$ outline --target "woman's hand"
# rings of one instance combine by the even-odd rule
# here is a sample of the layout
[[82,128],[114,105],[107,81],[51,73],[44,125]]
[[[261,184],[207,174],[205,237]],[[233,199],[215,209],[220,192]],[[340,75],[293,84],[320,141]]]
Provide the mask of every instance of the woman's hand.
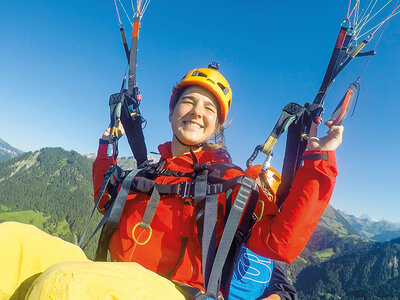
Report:
[[319,138],[317,136],[317,126],[313,123],[312,123],[309,134],[308,138],[307,147],[308,150],[331,151],[335,151],[340,144],[341,144],[342,140],[343,130],[343,126],[332,126],[333,121],[330,120],[324,123],[329,129],[326,136]]
[[[122,137],[125,133],[125,131],[123,127],[122,123],[119,118],[117,122],[117,135],[118,139]],[[108,127],[104,132],[102,136],[102,139],[105,140],[109,140],[109,138],[111,131],[110,127]]]

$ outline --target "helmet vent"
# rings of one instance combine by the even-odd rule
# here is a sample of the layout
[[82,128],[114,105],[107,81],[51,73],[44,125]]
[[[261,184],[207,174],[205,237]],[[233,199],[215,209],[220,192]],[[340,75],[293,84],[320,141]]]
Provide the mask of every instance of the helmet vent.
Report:
[[218,85],[226,96],[227,93],[228,95],[229,89],[225,87],[225,86],[220,83],[217,83]]
[[192,74],[193,78],[194,76],[198,76],[207,78],[207,75],[203,73],[198,71],[199,70],[195,70]]

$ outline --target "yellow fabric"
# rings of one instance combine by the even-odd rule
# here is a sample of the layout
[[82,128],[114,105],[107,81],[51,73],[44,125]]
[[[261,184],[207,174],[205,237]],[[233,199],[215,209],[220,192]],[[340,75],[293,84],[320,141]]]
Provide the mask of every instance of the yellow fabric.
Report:
[[52,265],[62,261],[88,261],[83,251],[78,247],[61,239],[45,233],[34,226],[15,222],[5,222],[0,224],[0,300],[9,299],[23,282],[26,281],[17,292],[17,294],[12,297],[18,299],[18,295],[22,295],[30,285],[29,283],[33,281],[38,275]]
[[40,299],[53,299],[62,300],[85,299],[143,299],[154,300],[167,299],[175,300],[185,299],[172,282],[150,271],[135,263],[109,262],[64,262],[52,266],[42,273],[42,275],[35,280],[25,299],[29,300]]
[[0,300],[11,299],[37,300],[46,299],[62,300],[91,299],[111,299],[115,300],[132,299],[147,299],[151,300],[166,299],[185,299],[172,282],[150,271],[135,263],[109,262],[93,262],[87,259],[83,251],[77,246],[47,234],[33,226],[14,222],[0,223]]

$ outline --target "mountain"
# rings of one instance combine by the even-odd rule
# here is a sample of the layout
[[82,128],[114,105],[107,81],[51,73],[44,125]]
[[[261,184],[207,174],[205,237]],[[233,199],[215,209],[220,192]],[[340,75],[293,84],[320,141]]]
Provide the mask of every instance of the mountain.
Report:
[[296,282],[298,274],[305,268],[331,259],[362,248],[368,245],[372,244],[376,241],[383,242],[391,240],[400,236],[399,224],[392,223],[385,221],[377,221],[368,217],[358,218],[352,215],[347,214],[328,205],[317,226],[303,251],[289,268],[289,275],[292,281]]
[[398,231],[387,231],[383,233],[375,235],[376,236],[374,236],[370,238],[376,241],[382,242],[389,241],[393,239],[398,238],[400,237],[400,230],[396,230]]
[[[313,234],[302,253],[289,268],[289,276],[299,293],[299,299],[400,299],[400,282],[398,260],[400,256],[400,237],[389,242],[379,243],[372,239],[388,239],[395,236],[400,231],[391,231],[399,225],[383,221],[377,221],[370,218],[358,218],[347,214],[329,205],[320,220]],[[376,232],[381,232],[377,235],[372,236]]]
[[373,239],[377,241],[387,241],[400,236],[400,224],[392,223],[384,220],[380,221],[375,220],[368,216],[362,216],[358,218],[352,215],[348,215],[342,211],[338,210],[338,212],[353,228],[357,234],[363,237]]
[[[118,157],[118,161],[117,162],[118,166],[125,170],[131,170],[137,168],[137,164],[136,161],[133,156],[128,156],[130,157]],[[82,156],[84,156],[92,161],[94,161],[96,159],[97,153],[86,153]],[[159,158],[156,157],[151,155],[148,155],[147,158],[149,162],[154,163],[159,161]]]
[[[93,192],[91,175],[92,161],[74,151],[66,151],[60,148],[44,148],[38,151],[25,153],[0,163],[0,222],[13,220],[33,224],[48,232],[71,242],[76,242],[81,234],[93,207]],[[100,217],[97,213],[90,227],[92,231],[99,221]],[[93,254],[95,245],[93,242],[88,248],[87,253]]]
[[[25,153],[0,163],[0,222],[7,221],[16,221],[32,224],[51,234],[75,243],[83,232],[93,208],[92,165],[94,158],[91,154],[83,156],[74,151],[66,151],[61,148],[44,148],[38,151]],[[131,169],[136,168],[136,161],[131,157],[118,159],[118,164],[125,169]],[[89,257],[93,257],[97,241],[95,236],[85,251]],[[88,232],[92,233],[102,217],[96,212],[94,218],[90,224]],[[155,157],[149,156],[149,160],[157,161]]]
[[5,161],[9,159],[24,153],[24,152],[20,150],[13,147],[6,142],[0,138],[0,162]]
[[298,276],[295,286],[299,293],[299,299],[389,299],[400,299],[400,293],[399,259],[400,255],[400,238],[388,242],[371,244],[357,250],[338,257],[333,258],[320,264],[311,266],[302,270]]
[[359,236],[356,231],[348,221],[344,218],[340,212],[330,205],[326,208],[305,248],[296,260],[288,267],[288,275],[292,282],[297,282],[298,275],[303,269],[331,259],[357,249],[360,249],[374,242],[372,240]]

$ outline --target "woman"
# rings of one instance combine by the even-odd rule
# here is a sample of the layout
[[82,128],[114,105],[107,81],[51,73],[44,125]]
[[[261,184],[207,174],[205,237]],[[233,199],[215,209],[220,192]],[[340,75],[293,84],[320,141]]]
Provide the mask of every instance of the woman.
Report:
[[[142,221],[149,199],[148,194],[131,192],[128,196],[124,210],[118,227],[112,238],[109,248],[112,260],[135,262],[156,273],[170,278],[174,281],[204,290],[201,249],[198,238],[194,204],[190,199],[181,199],[176,195],[168,195],[162,196],[151,223],[151,231],[138,225]],[[299,169],[291,191],[280,212],[260,188],[259,200],[265,204],[256,206],[256,214],[260,216],[260,221],[254,225],[251,237],[247,240],[246,245],[249,249],[260,255],[281,261],[292,262],[305,246],[326,206],[332,193],[337,173],[334,152],[341,142],[343,127],[333,126],[328,129],[328,135],[320,139],[316,137],[316,127],[312,128],[308,142],[308,152],[304,153],[305,164]],[[161,160],[165,162],[162,168],[174,172],[193,173],[197,166],[205,164],[209,166],[219,163],[229,164],[230,160],[219,137],[223,136],[223,125],[231,105],[231,91],[228,83],[214,65],[207,68],[194,69],[187,73],[174,89],[170,101],[169,119],[173,134],[172,141],[159,146]],[[103,175],[114,161],[112,157],[106,157],[109,129],[107,129],[101,139],[97,158],[93,165],[93,175],[95,195],[96,199],[103,181]],[[227,202],[225,192],[218,195],[218,211],[216,236],[217,244],[223,231],[224,215]],[[154,179],[156,183],[173,184],[194,179],[183,176],[167,176],[165,171]],[[227,180],[245,174],[236,168],[231,168],[224,174],[223,179]],[[109,197],[103,196],[99,206],[101,210]],[[261,216],[261,206],[265,207]],[[210,139],[218,142],[209,143]],[[124,130],[120,127],[122,135]]]
[[[0,223],[0,244],[5,245],[0,263],[8,273],[0,272],[0,299],[24,297],[28,299],[89,299],[94,298],[109,299],[184,299],[185,297],[172,282],[162,277],[168,277],[177,283],[204,290],[202,257],[194,204],[191,197],[180,198],[176,195],[162,195],[150,224],[150,230],[139,226],[150,198],[144,193],[130,192],[119,225],[112,238],[109,249],[114,263],[90,262],[78,247],[43,233],[32,226],[14,223]],[[329,201],[337,175],[334,152],[341,142],[343,127],[331,126],[328,131],[328,135],[320,140],[316,136],[316,127],[312,128],[308,142],[308,151],[304,156],[304,165],[298,171],[291,191],[280,212],[263,190],[259,189],[259,201],[255,211],[260,220],[254,225],[251,235],[246,242],[246,247],[258,255],[281,261],[292,262],[305,246]],[[209,139],[221,137],[223,125],[231,104],[231,91],[228,83],[215,67],[191,70],[175,88],[171,96],[169,117],[173,134],[172,141],[158,146],[161,155],[160,174],[153,180],[160,184],[176,184],[194,180],[188,174],[218,165],[231,163],[221,140],[210,144]],[[107,157],[108,129],[101,139],[97,158],[93,165],[93,179],[96,200],[106,170],[114,162],[112,157]],[[237,189],[233,189],[232,197],[221,192],[217,198],[216,242],[219,243],[223,229],[225,213],[230,203],[227,199],[235,199]],[[240,169],[232,166],[221,175],[225,181],[245,174]],[[99,207],[102,211],[109,197],[103,196]]]

